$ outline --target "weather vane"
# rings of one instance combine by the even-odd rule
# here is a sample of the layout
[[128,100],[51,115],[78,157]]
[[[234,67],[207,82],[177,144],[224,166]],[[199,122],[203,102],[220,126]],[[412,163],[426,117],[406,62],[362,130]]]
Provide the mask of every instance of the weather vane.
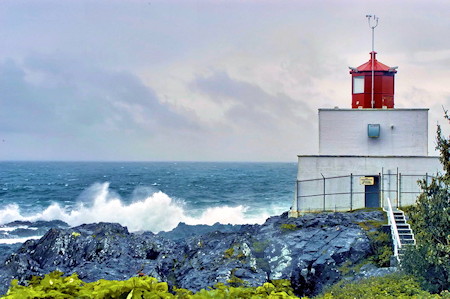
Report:
[[373,109],[374,107],[374,53],[375,55],[374,48],[374,29],[377,27],[379,18],[375,15],[366,15],[366,17],[368,20],[369,26],[372,30],[372,50],[371,55],[372,67],[372,79],[371,98],[371,105]]

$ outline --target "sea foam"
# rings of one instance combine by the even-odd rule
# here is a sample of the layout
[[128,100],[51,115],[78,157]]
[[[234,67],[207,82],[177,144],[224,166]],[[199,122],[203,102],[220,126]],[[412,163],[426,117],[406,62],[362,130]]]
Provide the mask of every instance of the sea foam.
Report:
[[224,224],[246,224],[263,223],[270,215],[266,213],[262,213],[256,216],[252,216],[247,213],[248,208],[241,205],[232,207],[228,206],[212,207],[202,210],[196,217],[188,214],[183,203],[173,199],[161,191],[154,192],[145,196],[140,196],[127,203],[115,192],[109,189],[109,182],[94,184],[83,193],[83,197],[74,208],[68,209],[57,203],[53,203],[43,210],[32,215],[24,215],[18,205],[12,204],[0,210],[0,225],[16,220],[34,221],[41,220],[49,221],[59,219],[74,227],[85,223],[108,222],[115,222],[128,227],[129,231],[150,231],[155,232],[172,230],[181,222],[192,225],[201,224],[211,225],[217,222]]

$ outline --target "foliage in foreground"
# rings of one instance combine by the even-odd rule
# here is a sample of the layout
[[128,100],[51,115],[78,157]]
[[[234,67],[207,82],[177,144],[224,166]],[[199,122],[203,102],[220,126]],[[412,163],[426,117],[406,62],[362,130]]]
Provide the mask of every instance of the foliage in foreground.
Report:
[[126,281],[104,280],[103,279],[90,283],[86,283],[79,279],[76,273],[66,277],[63,277],[61,272],[56,271],[47,275],[43,278],[38,277],[34,277],[29,281],[28,286],[22,286],[18,284],[17,279],[13,281],[10,288],[7,293],[3,298],[18,298],[22,299],[29,298],[121,298],[125,299],[146,298],[183,298],[181,299],[196,298],[298,298],[294,294],[289,281],[285,280],[274,281],[271,283],[265,283],[261,286],[257,287],[231,287],[220,283],[210,290],[202,290],[194,294],[190,290],[174,288],[174,294],[169,292],[168,286],[166,282],[160,282],[155,278],[146,276],[140,277],[133,277]]
[[362,298],[435,298],[450,298],[450,293],[444,292],[440,295],[435,294],[433,295],[421,289],[419,283],[413,278],[414,277],[396,274],[392,274],[381,277],[372,277],[356,282],[349,283],[344,281],[339,282],[331,287],[323,294],[315,298],[318,299],[344,299],[353,298],[357,299]]
[[433,293],[437,293],[450,288],[450,140],[442,137],[441,129],[438,125],[437,136],[437,144],[436,149],[440,150],[440,161],[443,166],[444,173],[433,178],[430,184],[423,180],[420,183],[423,192],[419,195],[416,205],[409,208],[409,215],[417,243],[416,248],[410,248],[406,253],[402,263],[404,270],[408,273],[419,279],[423,288]]
[[[79,279],[75,273],[64,278],[61,272],[54,271],[43,278],[35,277],[25,286],[18,285],[17,281],[13,281],[8,293],[2,298],[100,298],[121,298],[125,299],[146,298],[177,298],[184,299],[225,298],[299,298],[294,295],[293,290],[288,280],[277,280],[258,287],[232,287],[220,283],[209,290],[202,290],[196,293],[183,289],[174,288],[171,293],[166,282],[159,282],[154,278],[146,276],[140,277],[133,277],[126,281],[100,280],[90,283],[86,283]],[[441,298],[450,299],[450,292],[444,292],[439,295],[433,295],[421,289],[418,282],[410,276],[394,274],[382,277],[375,277],[351,283],[341,282],[331,287],[322,295],[314,298],[318,299],[375,298],[431,298],[436,299]]]

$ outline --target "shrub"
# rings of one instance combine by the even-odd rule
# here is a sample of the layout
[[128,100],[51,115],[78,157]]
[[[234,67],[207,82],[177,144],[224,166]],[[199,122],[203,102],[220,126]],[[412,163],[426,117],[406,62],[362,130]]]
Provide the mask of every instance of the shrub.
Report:
[[409,249],[402,262],[402,266],[406,272],[418,277],[423,287],[431,292],[436,293],[449,289],[450,285],[450,185],[450,141],[442,136],[441,129],[438,125],[437,134],[437,148],[440,152],[440,161],[443,165],[444,173],[440,174],[433,178],[430,184],[423,180],[419,182],[423,191],[418,197],[417,204],[409,209],[409,215],[417,243],[416,248]]
[[353,298],[357,299],[362,298],[433,298],[440,298],[440,296],[435,296],[421,289],[419,283],[413,278],[414,277],[396,274],[393,274],[381,277],[373,277],[355,282],[348,282],[342,281],[327,289],[326,292],[321,295],[316,297],[316,299],[344,299]]
[[243,281],[238,279],[231,282],[241,286],[227,286],[221,283],[208,290],[202,290],[194,294],[194,293],[188,290],[174,287],[173,294],[169,292],[168,285],[164,282],[160,282],[155,278],[146,276],[140,277],[134,277],[125,281],[105,280],[101,279],[95,282],[90,283],[86,283],[79,279],[76,273],[64,278],[61,272],[56,271],[47,275],[43,278],[38,277],[34,277],[28,282],[28,286],[23,286],[18,284],[17,280],[13,281],[10,288],[7,293],[3,298],[13,299],[34,298],[103,298],[122,298],[126,299],[141,298],[181,298],[185,299],[192,298],[299,298],[294,295],[289,280],[277,280],[270,283],[265,283],[261,286],[257,287],[244,287],[240,285]]

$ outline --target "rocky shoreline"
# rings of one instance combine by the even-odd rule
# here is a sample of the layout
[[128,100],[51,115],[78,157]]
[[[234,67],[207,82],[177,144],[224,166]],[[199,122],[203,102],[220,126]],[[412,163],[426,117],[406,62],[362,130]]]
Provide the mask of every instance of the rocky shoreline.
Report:
[[[6,293],[10,279],[18,279],[23,283],[34,275],[43,275],[55,270],[70,274],[76,272],[82,280],[89,282],[100,279],[123,280],[138,275],[149,275],[166,282],[170,285],[197,291],[220,282],[256,286],[268,281],[278,279],[289,279],[298,295],[313,295],[344,277],[343,266],[358,264],[373,253],[365,230],[358,223],[370,221],[383,221],[383,213],[379,211],[360,211],[351,213],[331,213],[311,214],[298,218],[288,218],[286,213],[279,216],[270,217],[263,225],[205,225],[191,226],[181,223],[173,231],[154,234],[150,232],[130,233],[126,227],[112,223],[86,224],[71,228],[58,227],[52,228],[39,240],[30,240],[21,245],[3,247],[0,262],[0,294]],[[353,277],[361,277],[384,274],[396,270],[391,268],[379,269],[370,265],[362,268],[359,273],[354,273]]]

